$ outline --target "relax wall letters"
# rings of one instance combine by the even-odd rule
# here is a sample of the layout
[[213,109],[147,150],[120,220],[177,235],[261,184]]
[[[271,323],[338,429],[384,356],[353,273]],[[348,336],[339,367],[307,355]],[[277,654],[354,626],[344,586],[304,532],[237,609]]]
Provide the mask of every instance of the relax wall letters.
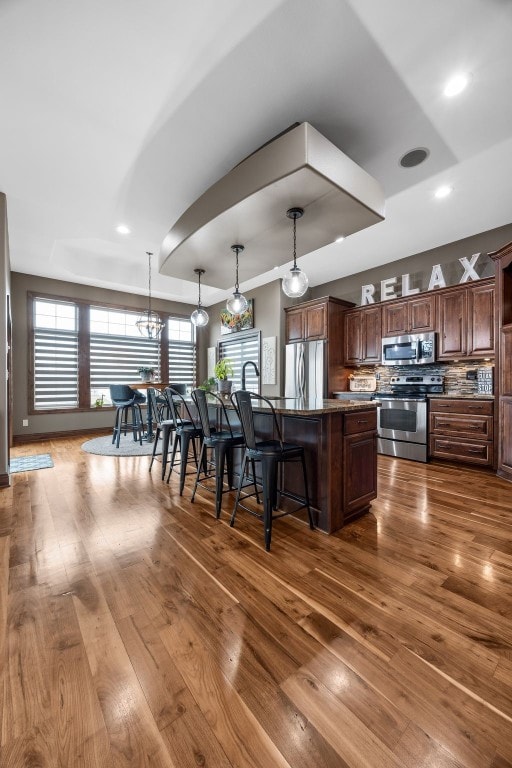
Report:
[[[376,286],[372,284],[363,285],[361,292],[361,305],[370,304],[380,301],[385,301],[401,297],[410,296],[419,293],[421,289],[419,287],[411,288],[411,278],[410,274],[405,274],[401,276],[401,290],[398,278],[394,277],[382,280],[380,284],[380,299],[376,292]],[[463,257],[458,259],[463,269],[463,274],[459,281],[460,284],[470,281],[475,281],[481,279],[481,276],[476,272],[475,265],[482,253],[472,254],[471,258]],[[441,265],[437,264],[432,267],[428,284],[428,291],[446,287],[446,282],[443,273]]]

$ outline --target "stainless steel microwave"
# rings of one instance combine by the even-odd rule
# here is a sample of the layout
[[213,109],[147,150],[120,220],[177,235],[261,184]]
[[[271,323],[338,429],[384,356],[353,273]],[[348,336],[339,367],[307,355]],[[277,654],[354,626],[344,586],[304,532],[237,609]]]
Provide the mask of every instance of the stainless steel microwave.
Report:
[[384,338],[382,340],[382,365],[413,365],[433,363],[435,360],[435,334],[431,332],[420,334],[413,334]]

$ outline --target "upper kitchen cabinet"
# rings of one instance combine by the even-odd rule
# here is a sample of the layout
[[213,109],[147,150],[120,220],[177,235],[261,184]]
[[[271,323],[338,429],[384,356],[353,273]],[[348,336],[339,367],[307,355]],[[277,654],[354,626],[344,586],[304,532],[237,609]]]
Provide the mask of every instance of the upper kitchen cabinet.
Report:
[[286,343],[306,341],[328,340],[341,343],[342,325],[342,313],[348,307],[353,307],[352,303],[330,297],[325,297],[305,302],[285,309],[285,329]]
[[344,353],[344,364],[350,366],[364,364],[378,364],[381,360],[381,306],[370,306],[347,311],[345,315],[345,323],[344,336],[345,340]]
[[434,312],[435,308],[434,295],[426,294],[383,303],[382,308],[382,333],[383,337],[396,336],[414,332],[421,333],[435,330],[434,326],[435,318]]
[[494,279],[488,279],[469,285],[460,286],[439,292],[436,298],[437,327],[439,338],[437,357],[440,360],[451,360],[461,358],[480,358],[494,356]]

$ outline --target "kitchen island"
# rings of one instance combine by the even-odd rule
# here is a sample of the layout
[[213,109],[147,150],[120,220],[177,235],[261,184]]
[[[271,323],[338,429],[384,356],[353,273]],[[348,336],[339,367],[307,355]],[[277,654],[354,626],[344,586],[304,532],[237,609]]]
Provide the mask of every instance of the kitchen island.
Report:
[[[377,433],[376,404],[371,401],[348,401],[332,400],[310,401],[283,398],[271,400],[280,424],[283,440],[304,446],[307,468],[310,499],[315,525],[325,533],[332,533],[368,510],[371,502],[377,496]],[[265,404],[254,408],[255,426],[259,439],[274,438],[272,416]],[[302,494],[302,474],[298,466],[284,465],[284,490]]]

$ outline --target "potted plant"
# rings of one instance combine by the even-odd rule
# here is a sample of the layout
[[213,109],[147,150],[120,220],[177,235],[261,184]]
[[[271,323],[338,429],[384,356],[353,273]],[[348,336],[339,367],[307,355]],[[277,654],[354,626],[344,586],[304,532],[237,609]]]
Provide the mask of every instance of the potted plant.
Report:
[[139,376],[143,382],[150,382],[154,375],[155,369],[151,367],[141,366],[138,370]]
[[201,385],[200,384],[198,388],[203,390],[207,393],[213,392],[215,390],[216,382],[215,378],[214,377],[210,377],[206,379],[205,379]]
[[233,375],[234,371],[232,361],[228,358],[223,358],[218,360],[214,368],[214,374],[217,381],[217,386],[219,394],[229,394],[231,391],[232,382],[228,377]]

